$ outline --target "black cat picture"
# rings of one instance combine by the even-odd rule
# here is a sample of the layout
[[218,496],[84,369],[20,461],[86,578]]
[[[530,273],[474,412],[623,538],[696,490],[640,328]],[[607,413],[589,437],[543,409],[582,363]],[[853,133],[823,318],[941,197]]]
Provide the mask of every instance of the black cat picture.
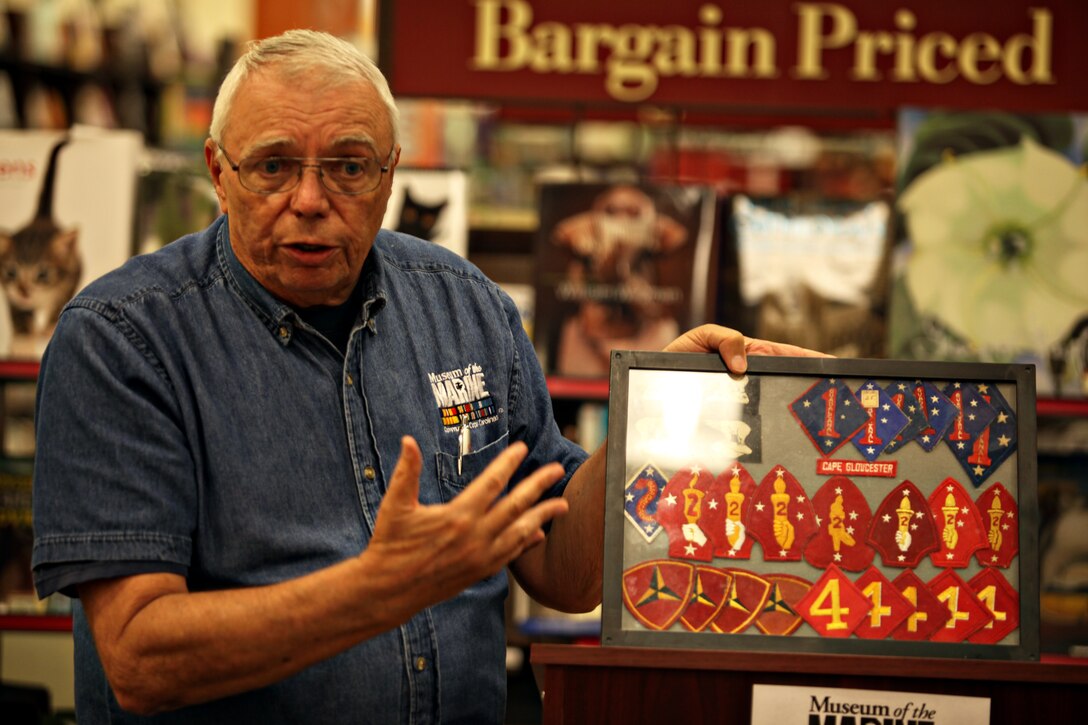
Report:
[[409,188],[405,187],[403,191],[403,200],[397,225],[396,231],[409,234],[430,241],[435,240],[436,227],[440,214],[447,204],[447,199],[436,203],[425,204],[413,199]]
[[52,148],[46,167],[35,213],[30,221],[14,232],[0,231],[0,284],[10,312],[12,339],[11,356],[36,356],[40,344],[51,335],[62,308],[73,296],[79,287],[83,269],[78,244],[78,228],[63,228],[54,218],[53,205],[58,162],[69,140],[65,136]]

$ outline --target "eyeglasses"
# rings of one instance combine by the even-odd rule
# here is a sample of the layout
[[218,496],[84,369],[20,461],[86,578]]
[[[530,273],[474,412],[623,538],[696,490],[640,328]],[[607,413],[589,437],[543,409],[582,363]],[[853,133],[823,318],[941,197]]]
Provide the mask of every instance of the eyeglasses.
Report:
[[[372,191],[380,185],[382,177],[389,170],[394,148],[390,149],[385,166],[371,157],[321,157],[309,159],[305,157],[261,156],[248,157],[235,164],[223,148],[217,144],[228,164],[236,172],[242,187],[254,193],[270,194],[290,191],[300,184],[304,168],[315,168],[324,188],[337,194],[357,195]],[[304,163],[310,160],[317,163]]]

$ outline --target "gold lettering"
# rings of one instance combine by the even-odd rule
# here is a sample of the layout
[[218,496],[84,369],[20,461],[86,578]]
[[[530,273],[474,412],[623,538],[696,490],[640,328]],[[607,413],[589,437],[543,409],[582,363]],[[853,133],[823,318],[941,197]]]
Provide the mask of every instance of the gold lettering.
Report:
[[880,31],[878,32],[859,32],[855,47],[855,62],[850,74],[853,79],[863,81],[877,81],[881,79],[881,74],[876,67],[876,55],[890,53],[895,49],[895,40],[892,34],[888,32]]
[[[901,32],[896,35],[896,46],[895,65],[892,75],[893,80],[909,82],[917,81],[913,60],[914,50],[914,35],[910,32]],[[901,9],[896,12],[895,21],[896,27],[901,31],[913,31],[916,26],[916,18],[909,10]]]
[[[960,72],[965,79],[973,83],[983,85],[993,83],[1001,77],[1001,69],[998,62],[1001,58],[1001,44],[992,36],[985,33],[973,33],[961,40],[958,62]],[[982,68],[980,64],[988,64],[987,68]]]
[[[700,65],[703,75],[714,76],[721,72],[722,46],[722,34],[718,29],[711,27],[704,27],[699,30],[700,42]],[[714,5],[708,4],[702,6],[699,11],[699,21],[705,26],[715,26],[721,23],[723,15],[721,9]]]
[[[1051,68],[1052,42],[1052,13],[1044,8],[1031,8],[1030,13],[1033,20],[1033,35],[1021,34],[1013,36],[1008,42],[1004,50],[1003,65],[1005,73],[1012,82],[1022,85],[1036,84],[1051,84],[1056,83]],[[1031,67],[1026,72],[1023,67],[1023,57],[1026,50],[1031,50]]]
[[[776,45],[774,36],[767,30],[759,28],[753,29],[729,29],[726,34],[728,46],[728,57],[725,72],[728,77],[743,78],[751,77],[762,78],[772,78],[777,76],[776,59]],[[750,56],[753,62],[749,64]]]
[[[525,31],[532,21],[532,7],[523,0],[476,0],[476,45],[471,67],[482,70],[514,71],[524,67],[528,63],[531,50]],[[505,44],[506,54],[502,54],[503,40]],[[502,21],[504,9],[506,23]]]
[[598,50],[604,35],[610,30],[610,26],[605,26],[586,24],[577,24],[575,28],[575,34],[577,50],[575,58],[575,71],[582,73],[596,73],[601,69],[598,60]]
[[[829,74],[823,66],[823,50],[846,47],[856,37],[857,25],[855,16],[846,8],[840,5],[825,3],[799,3],[795,6],[800,17],[798,37],[798,60],[794,73],[797,78],[808,80],[826,79]],[[822,32],[825,22],[825,18],[831,22],[831,29],[826,35]]]
[[671,25],[660,28],[657,33],[657,51],[654,56],[654,65],[660,74],[667,76],[679,75],[686,76],[698,75],[698,68],[695,61],[695,36],[689,29],[675,25]]
[[645,100],[656,90],[658,82],[657,74],[652,66],[645,62],[652,48],[653,35],[641,26],[633,24],[626,24],[615,29],[611,35],[613,51],[607,65],[608,71],[605,83],[606,90],[615,100],[634,102]]
[[957,72],[954,64],[948,63],[942,68],[938,67],[936,54],[939,49],[945,58],[954,58],[956,50],[956,40],[946,33],[937,32],[924,35],[918,42],[917,65],[923,79],[932,83],[942,84],[950,82],[956,78]]
[[536,46],[529,65],[532,70],[541,73],[554,72],[567,73],[574,69],[574,61],[572,53],[572,40],[570,28],[560,23],[552,22],[542,22],[534,27],[531,34]]

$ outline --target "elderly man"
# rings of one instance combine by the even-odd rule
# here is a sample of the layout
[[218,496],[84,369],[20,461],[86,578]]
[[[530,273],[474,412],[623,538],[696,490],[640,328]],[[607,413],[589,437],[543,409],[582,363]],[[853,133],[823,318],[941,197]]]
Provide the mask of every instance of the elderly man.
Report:
[[[166,722],[499,722],[505,700],[503,605],[507,565],[529,593],[551,607],[586,611],[600,601],[604,453],[588,456],[558,433],[541,371],[510,299],[466,261],[411,237],[379,230],[399,155],[396,107],[382,74],[350,45],[323,33],[295,31],[254,44],[226,77],[217,100],[205,156],[224,214],[211,225],[92,283],[65,309],[41,368],[34,498],[36,582],[40,595],[63,590],[79,597],[74,616],[79,723]],[[674,342],[671,349],[719,351],[735,370],[744,370],[746,352],[794,352],[717,327],[703,327]]]

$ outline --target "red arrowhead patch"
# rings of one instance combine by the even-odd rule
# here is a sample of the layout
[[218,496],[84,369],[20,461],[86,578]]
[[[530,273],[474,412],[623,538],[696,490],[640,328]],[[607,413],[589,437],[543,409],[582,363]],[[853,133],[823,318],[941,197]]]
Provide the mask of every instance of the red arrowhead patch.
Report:
[[1016,501],[1001,483],[995,483],[978,497],[977,508],[982,518],[987,541],[985,547],[976,553],[979,563],[985,566],[1008,568],[1019,551],[1019,515]]
[[927,586],[948,609],[950,616],[943,627],[934,632],[930,641],[947,642],[961,642],[994,620],[994,616],[976,596],[973,591],[953,570],[949,569],[931,579]]
[[929,496],[928,505],[939,533],[939,549],[930,555],[932,563],[938,567],[962,568],[967,566],[975,552],[987,546],[983,529],[983,522],[971,497],[959,482],[948,476]]
[[838,567],[832,564],[798,603],[799,614],[822,636],[830,638],[848,638],[868,614],[870,602],[860,589],[853,584]]
[[787,574],[766,574],[762,577],[771,583],[771,589],[766,603],[755,623],[757,628],[765,634],[783,636],[792,634],[804,620],[797,612],[798,603],[811,588],[813,583],[800,577]]
[[773,466],[755,491],[753,507],[750,516],[749,532],[760,542],[765,561],[800,561],[808,540],[816,533],[816,513],[804,490],[794,476],[782,466]]
[[710,508],[706,497],[714,478],[709,472],[696,466],[682,469],[669,480],[657,505],[657,520],[666,531],[669,541],[669,557],[706,562],[712,561],[714,545],[710,523],[705,517]]
[[913,568],[929,553],[939,548],[939,537],[924,497],[914,484],[905,479],[887,495],[874,514],[867,539],[872,547],[881,554],[884,566]]
[[667,629],[678,619],[689,603],[694,581],[694,567],[688,563],[665,560],[651,560],[635,565],[623,573],[623,600],[629,612],[641,623],[650,629],[661,630]]
[[685,628],[693,632],[703,631],[720,612],[728,599],[732,575],[720,569],[703,566],[695,566],[694,582],[688,605],[681,616],[680,621]]
[[984,644],[996,644],[1019,627],[1019,598],[1017,592],[996,568],[986,568],[967,583],[970,588],[993,616],[992,621],[968,637],[968,642]]
[[866,544],[865,535],[871,524],[872,517],[869,506],[864,496],[850,479],[844,476],[833,476],[813,496],[812,502],[817,516],[818,529],[804,551],[805,560],[821,570],[833,564],[849,571],[864,571],[872,562],[875,552]]
[[716,544],[714,556],[732,559],[749,559],[755,539],[748,533],[748,525],[752,503],[756,487],[755,481],[743,465],[738,462],[717,477],[712,485],[710,499],[722,502],[720,517],[715,519],[717,526],[714,538]]

